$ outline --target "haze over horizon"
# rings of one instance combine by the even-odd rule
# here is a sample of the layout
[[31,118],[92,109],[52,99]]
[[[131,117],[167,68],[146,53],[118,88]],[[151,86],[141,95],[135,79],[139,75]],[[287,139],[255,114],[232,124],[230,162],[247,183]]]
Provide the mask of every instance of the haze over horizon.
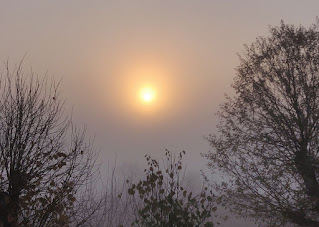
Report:
[[[26,55],[23,65],[25,74],[33,71],[41,77],[47,73],[58,81],[62,79],[61,87],[62,97],[66,98],[68,110],[73,109],[75,121],[87,125],[88,132],[96,137],[96,145],[101,151],[100,157],[103,163],[112,162],[117,155],[117,162],[124,166],[144,166],[144,155],[149,154],[157,158],[162,157],[166,149],[177,152],[184,150],[187,152],[186,160],[190,174],[194,179],[198,178],[201,169],[205,170],[206,160],[199,155],[211,149],[204,137],[215,130],[216,121],[214,114],[218,111],[219,105],[225,101],[224,94],[234,95],[231,86],[239,60],[237,54],[243,50],[245,44],[250,44],[259,36],[268,36],[270,26],[278,26],[283,19],[288,24],[308,26],[315,22],[319,7],[319,1],[267,1],[259,2],[251,0],[239,1],[166,1],[86,1],[82,0],[58,1],[0,1],[0,26],[1,30],[0,61],[8,61],[13,67]],[[147,88],[146,96],[153,96],[149,103],[141,101],[141,90]],[[224,226],[239,226],[228,221]],[[0,70],[4,73],[4,65],[0,65]]]

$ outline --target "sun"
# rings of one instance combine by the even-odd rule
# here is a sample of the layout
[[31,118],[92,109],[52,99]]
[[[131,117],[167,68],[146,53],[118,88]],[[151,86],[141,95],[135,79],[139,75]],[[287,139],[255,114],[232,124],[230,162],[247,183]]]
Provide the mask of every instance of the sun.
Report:
[[146,103],[150,103],[150,102],[154,101],[155,97],[155,90],[151,87],[145,87],[140,90],[140,96],[142,101]]
[[150,93],[145,93],[143,96],[143,100],[146,102],[150,102],[152,99],[152,94]]

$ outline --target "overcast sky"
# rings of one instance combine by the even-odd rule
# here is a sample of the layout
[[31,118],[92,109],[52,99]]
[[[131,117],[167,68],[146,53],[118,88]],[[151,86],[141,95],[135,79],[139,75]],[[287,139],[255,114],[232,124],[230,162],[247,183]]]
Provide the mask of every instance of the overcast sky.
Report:
[[[319,10],[319,1],[270,0],[266,1],[247,0],[211,1],[164,0],[158,1],[152,0],[102,1],[66,0],[42,1],[0,1],[0,61],[8,60],[13,66],[26,54],[24,65],[25,72],[32,70],[42,77],[46,72],[58,80],[62,79],[62,91],[70,111],[73,106],[74,116],[78,124],[86,124],[91,135],[96,135],[96,146],[101,149],[101,160],[106,163],[117,155],[118,163],[132,167],[142,165],[146,153],[160,158],[166,149],[178,152],[183,150],[187,152],[188,167],[194,176],[199,176],[199,170],[205,168],[206,160],[199,155],[208,151],[210,146],[203,138],[215,130],[216,120],[214,116],[219,106],[224,100],[224,93],[232,95],[231,83],[235,75],[235,69],[239,62],[237,54],[241,52],[244,44],[250,44],[259,36],[268,35],[269,25],[276,26],[283,20],[287,23],[307,26],[314,22]],[[156,94],[152,102],[143,103],[139,96],[140,89],[146,86],[151,87]],[[229,222],[223,226],[238,226],[233,222]],[[0,71],[5,70],[1,64]]]

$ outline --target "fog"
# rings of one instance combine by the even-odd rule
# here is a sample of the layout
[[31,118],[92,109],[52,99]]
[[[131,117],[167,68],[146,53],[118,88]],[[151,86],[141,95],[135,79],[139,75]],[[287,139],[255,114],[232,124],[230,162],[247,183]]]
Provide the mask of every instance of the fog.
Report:
[[[100,161],[105,164],[113,161],[116,157],[118,165],[128,169],[132,168],[143,169],[145,164],[144,155],[148,154],[161,159],[166,149],[177,152],[186,151],[186,162],[190,177],[196,183],[201,169],[210,174],[206,167],[206,160],[199,154],[207,152],[210,148],[204,137],[215,131],[217,120],[214,115],[224,100],[224,94],[234,95],[231,84],[235,74],[235,69],[239,62],[237,54],[243,50],[243,45],[251,43],[259,36],[268,35],[269,25],[276,26],[283,20],[287,23],[308,25],[314,22],[317,15],[319,5],[318,1],[246,1],[145,1],[97,1],[71,0],[69,1],[0,1],[0,27],[1,31],[0,60],[9,62],[13,66],[25,56],[23,66],[25,73],[33,71],[41,77],[46,74],[61,82],[62,95],[67,101],[67,111],[73,111],[74,120],[80,125],[86,125],[89,134],[95,137],[95,145],[100,151]],[[135,94],[145,82],[156,88],[157,98],[150,106],[142,105]],[[232,219],[220,226],[240,226]],[[4,65],[0,65],[0,70],[4,72]]]

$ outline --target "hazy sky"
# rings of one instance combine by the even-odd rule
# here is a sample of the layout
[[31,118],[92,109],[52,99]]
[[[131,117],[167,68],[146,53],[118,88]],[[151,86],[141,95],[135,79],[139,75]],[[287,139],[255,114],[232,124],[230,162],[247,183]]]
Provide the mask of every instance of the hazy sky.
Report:
[[[59,1],[0,1],[0,61],[8,60],[13,65],[25,55],[24,68],[27,73],[31,68],[41,76],[47,72],[58,80],[63,78],[61,87],[69,109],[73,108],[76,121],[87,126],[91,135],[96,134],[96,146],[101,148],[101,161],[113,160],[116,153],[118,162],[133,165],[143,164],[145,153],[160,157],[166,148],[175,151],[186,150],[188,167],[197,176],[199,170],[205,168],[206,160],[200,157],[200,153],[208,152],[209,146],[203,137],[214,131],[216,122],[214,114],[224,99],[224,93],[232,94],[231,84],[239,61],[237,55],[243,49],[243,45],[253,42],[257,36],[267,35],[269,25],[278,26],[281,20],[297,25],[301,24],[307,26],[314,22],[319,10],[319,1],[282,1],[233,0],[215,1],[160,0],[94,1],[75,0]],[[156,99],[149,103],[142,103],[138,93],[143,86],[152,86],[156,93]],[[1,71],[5,70],[0,66]]]

